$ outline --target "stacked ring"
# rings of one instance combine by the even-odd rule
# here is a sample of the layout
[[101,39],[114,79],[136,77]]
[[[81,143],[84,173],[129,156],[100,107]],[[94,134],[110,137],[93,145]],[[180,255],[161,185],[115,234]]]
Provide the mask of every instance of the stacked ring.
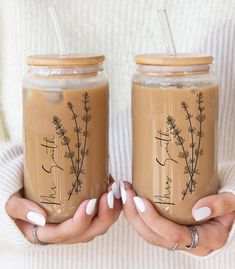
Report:
[[179,244],[177,243],[175,243],[169,250],[173,252],[174,251],[176,250]]
[[47,243],[43,243],[38,239],[37,234],[37,230],[39,226],[35,225],[34,224],[32,231],[32,236],[35,244],[42,245],[49,245]]
[[[186,246],[186,249],[192,249],[197,247],[199,243],[199,235],[197,230],[196,227],[192,226],[190,226],[188,227],[191,233],[192,240],[191,245]],[[173,252],[174,251],[176,250],[179,245],[178,243],[175,243],[169,250]]]
[[199,242],[199,235],[195,226],[190,226],[188,227],[191,233],[192,239],[191,245],[186,246],[187,250],[188,249],[196,248],[198,246]]

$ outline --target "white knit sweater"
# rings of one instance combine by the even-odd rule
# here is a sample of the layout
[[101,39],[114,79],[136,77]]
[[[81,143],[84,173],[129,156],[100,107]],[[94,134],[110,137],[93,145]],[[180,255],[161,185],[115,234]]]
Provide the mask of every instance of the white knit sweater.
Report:
[[[134,69],[133,54],[145,52],[165,52],[155,10],[166,6],[171,23],[177,51],[184,52],[201,52],[214,55],[216,61],[214,67],[220,79],[219,164],[219,174],[221,181],[221,191],[229,191],[235,193],[235,107],[233,103],[235,98],[235,56],[233,43],[235,35],[235,1],[207,0],[121,0],[117,1],[113,0],[73,0],[67,1],[54,1],[57,5],[65,33],[71,52],[84,52],[96,53],[103,52],[106,56],[106,70],[110,78],[111,92],[110,151],[110,172],[115,178],[131,180],[131,136],[129,111],[131,78]],[[29,54],[57,53],[57,45],[45,10],[52,1],[20,0],[0,0],[0,35],[0,80],[2,108],[5,114],[5,120],[11,139],[11,143],[2,143],[0,153],[0,268],[35,269],[85,268],[90,269],[120,268],[125,269],[155,268],[166,269],[223,268],[227,269],[235,268],[235,246],[233,245],[234,227],[224,248],[201,259],[181,252],[172,253],[167,250],[152,246],[144,242],[128,225],[125,219],[121,216],[116,224],[104,235],[87,244],[37,246],[30,244],[16,227],[5,211],[5,203],[11,195],[22,187],[22,161],[21,110],[21,79],[25,70],[25,57]],[[0,132],[0,138],[3,139],[3,132]]]

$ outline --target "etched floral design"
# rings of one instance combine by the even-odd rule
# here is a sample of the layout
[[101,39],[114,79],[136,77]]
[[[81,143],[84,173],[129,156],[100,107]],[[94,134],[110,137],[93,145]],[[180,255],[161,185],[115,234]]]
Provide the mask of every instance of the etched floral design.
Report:
[[[181,106],[184,110],[186,115],[185,120],[188,121],[188,131],[190,134],[190,141],[189,145],[185,145],[185,139],[182,135],[182,130],[177,126],[176,121],[170,114],[167,118],[167,123],[169,126],[170,132],[173,137],[175,141],[175,144],[181,148],[178,155],[179,158],[183,158],[185,161],[184,174],[190,176],[186,184],[186,188],[182,192],[182,200],[187,196],[185,195],[191,194],[195,189],[197,183],[196,179],[196,175],[199,175],[199,171],[197,168],[199,156],[200,158],[203,154],[203,150],[201,147],[201,141],[204,135],[204,133],[202,129],[202,125],[206,118],[205,114],[202,112],[206,109],[203,105],[203,92],[198,92],[196,101],[199,114],[195,116],[189,112],[189,107],[186,102],[182,102]],[[193,119],[199,122],[199,128],[197,129],[193,124]]]
[[83,108],[84,114],[80,116],[76,113],[74,107],[73,103],[69,101],[67,104],[67,106],[71,114],[71,119],[74,123],[74,127],[73,130],[76,134],[76,142],[72,147],[71,143],[71,139],[67,135],[67,129],[62,125],[61,120],[58,116],[53,116],[52,122],[55,126],[56,133],[62,141],[61,142],[62,146],[67,147],[64,157],[70,159],[71,164],[70,169],[70,174],[74,174],[75,177],[71,188],[68,192],[68,201],[74,193],[78,193],[81,189],[82,181],[81,176],[86,174],[84,167],[83,169],[84,164],[84,160],[89,154],[89,150],[87,147],[87,140],[90,135],[88,128],[88,124],[91,119],[91,115],[89,113],[90,109],[89,102],[89,93],[85,92],[82,94],[82,98]]

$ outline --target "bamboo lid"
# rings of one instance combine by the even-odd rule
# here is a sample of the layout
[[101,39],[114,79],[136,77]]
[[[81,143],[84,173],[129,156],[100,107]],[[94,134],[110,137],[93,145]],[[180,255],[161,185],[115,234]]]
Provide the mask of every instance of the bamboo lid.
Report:
[[211,64],[213,61],[213,57],[209,55],[205,55],[201,54],[197,55],[191,54],[179,54],[176,56],[170,56],[166,54],[162,54],[154,53],[152,54],[145,54],[137,55],[135,56],[135,60],[137,64],[149,65],[164,66],[187,66],[196,65]]
[[89,65],[93,65],[98,64],[104,62],[105,58],[104,55],[72,55],[74,54],[66,55],[58,55],[54,54],[52,55],[32,55],[27,57],[27,63],[28,65],[41,66],[74,66]]

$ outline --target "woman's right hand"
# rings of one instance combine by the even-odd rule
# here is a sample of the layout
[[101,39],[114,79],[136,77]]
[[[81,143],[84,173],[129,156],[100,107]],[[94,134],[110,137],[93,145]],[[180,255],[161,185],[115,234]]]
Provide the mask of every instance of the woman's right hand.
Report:
[[[41,243],[64,244],[82,243],[92,241],[96,236],[103,235],[116,220],[117,220],[122,209],[120,199],[114,199],[114,193],[116,198],[119,194],[115,194],[112,190],[107,193],[103,194],[99,201],[98,212],[96,216],[94,216],[95,206],[97,201],[94,199],[86,200],[81,203],[73,217],[60,224],[46,224],[47,214],[40,206],[26,199],[22,198],[21,194],[17,193],[11,196],[6,206],[6,210],[10,216],[24,235],[30,242],[35,243],[32,232],[34,225],[38,225],[37,234],[37,238]],[[118,188],[111,188],[114,190]]]
[[125,182],[121,184],[121,189],[124,215],[129,223],[142,238],[150,244],[170,250],[174,249],[181,250],[199,256],[205,256],[212,252],[221,248],[226,244],[227,240],[235,218],[235,196],[231,193],[222,193],[205,197],[199,200],[193,207],[193,214],[198,209],[207,207],[211,209],[211,214],[202,220],[207,220],[207,222],[197,224],[191,227],[195,227],[198,239],[198,246],[194,248],[189,248],[195,241],[192,242],[192,231],[184,225],[180,225],[165,218],[158,213],[151,201],[137,196],[129,182]]

